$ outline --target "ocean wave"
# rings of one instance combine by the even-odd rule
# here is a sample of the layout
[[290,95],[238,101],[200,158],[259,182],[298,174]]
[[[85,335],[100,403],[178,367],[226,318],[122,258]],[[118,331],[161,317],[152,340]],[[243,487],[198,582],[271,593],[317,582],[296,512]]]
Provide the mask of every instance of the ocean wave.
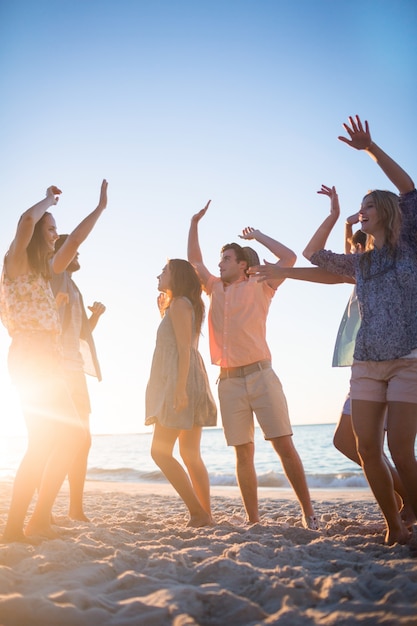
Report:
[[[166,483],[167,481],[163,474],[159,470],[151,471],[141,471],[130,468],[117,468],[113,469],[89,468],[87,475],[87,479],[93,481],[116,482],[127,482]],[[319,488],[332,489],[362,489],[367,487],[367,482],[364,476],[360,471],[356,472],[307,475],[307,483],[310,488],[321,489]],[[258,486],[266,488],[290,488],[290,485],[285,475],[273,471],[269,471],[262,474],[258,475]],[[237,486],[236,476],[231,473],[214,473],[210,475],[210,484],[214,486]]]
[[[307,474],[306,477],[309,488],[344,489],[366,488],[369,485],[359,467],[357,472],[346,472],[315,474]],[[263,487],[290,488],[290,485],[285,475],[273,471],[269,471],[258,476],[258,486]]]

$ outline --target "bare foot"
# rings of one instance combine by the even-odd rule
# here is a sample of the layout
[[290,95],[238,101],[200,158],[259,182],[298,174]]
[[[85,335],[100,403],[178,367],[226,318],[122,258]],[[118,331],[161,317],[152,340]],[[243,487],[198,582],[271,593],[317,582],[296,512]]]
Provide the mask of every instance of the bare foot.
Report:
[[90,522],[90,519],[85,515],[83,511],[69,511],[69,515],[70,519],[78,521]]
[[29,522],[25,529],[25,536],[30,539],[34,538],[47,539],[56,539],[61,536],[49,525],[40,525],[38,526],[32,522]]
[[401,509],[400,512],[401,518],[403,522],[408,529],[412,529],[411,528],[416,521],[416,517],[413,510],[409,504],[405,503]]
[[17,542],[26,544],[31,545],[38,545],[42,541],[34,537],[27,537],[23,532],[9,533],[5,532],[0,539],[0,543],[10,543]]
[[213,518],[209,515],[209,514],[206,513],[199,515],[194,515],[190,516],[190,518],[187,524],[187,527],[200,528],[200,527],[209,526],[213,526],[214,524]]
[[388,529],[386,533],[384,543],[387,545],[393,545],[396,543],[403,545],[407,544],[410,540],[413,534],[406,528],[403,523],[402,526],[396,531]]

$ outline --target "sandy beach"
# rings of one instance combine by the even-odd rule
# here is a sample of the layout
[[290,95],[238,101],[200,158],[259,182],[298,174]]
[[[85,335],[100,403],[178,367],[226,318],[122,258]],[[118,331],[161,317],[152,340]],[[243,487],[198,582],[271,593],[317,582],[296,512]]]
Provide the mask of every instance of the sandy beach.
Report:
[[[58,497],[54,511],[61,538],[36,545],[0,544],[0,625],[5,626],[125,626],[257,625],[307,626],[311,624],[338,626],[355,624],[392,626],[417,625],[417,576],[416,529],[411,546],[383,546],[383,519],[369,491],[311,490],[321,528],[318,532],[303,529],[298,505],[290,489],[260,489],[261,524],[246,525],[237,487],[214,487],[212,493],[216,526],[199,529],[187,528],[184,506],[169,485],[88,482],[84,506],[91,522],[73,522],[67,516],[68,493],[65,485]],[[4,526],[11,490],[10,482],[0,485],[0,525]]]

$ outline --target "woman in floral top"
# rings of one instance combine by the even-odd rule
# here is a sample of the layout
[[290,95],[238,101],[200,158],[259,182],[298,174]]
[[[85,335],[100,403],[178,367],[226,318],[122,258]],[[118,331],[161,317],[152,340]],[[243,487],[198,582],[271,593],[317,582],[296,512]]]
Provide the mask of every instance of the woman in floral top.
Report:
[[417,463],[414,450],[417,425],[417,192],[409,175],[372,141],[367,121],[364,127],[357,115],[344,126],[350,138],[338,138],[355,149],[366,151],[377,163],[400,192],[400,197],[391,192],[377,190],[370,192],[364,197],[359,213],[362,230],[368,235],[367,249],[362,255],[338,254],[325,250],[319,229],[304,253],[313,264],[333,273],[355,277],[361,320],[361,324],[356,340],[351,381],[352,417],[359,453],[366,477],[385,518],[387,529],[385,540],[388,544],[408,542],[410,535],[401,518],[395,499],[392,478],[383,460],[384,416],[387,407],[387,438],[390,451],[414,512],[417,517]]
[[[107,204],[107,181],[103,180],[99,204],[73,231],[59,251],[54,256],[54,245],[58,237],[55,221],[47,209],[57,203],[61,191],[57,187],[49,186],[45,198],[24,212],[18,223],[16,234],[6,255],[0,285],[0,312],[2,321],[12,338],[8,360],[10,376],[17,387],[28,432],[28,447],[16,473],[8,518],[2,541],[28,541],[58,536],[51,525],[51,514],[53,503],[77,451],[87,436],[87,430],[79,416],[67,387],[61,361],[60,326],[57,306],[49,282],[51,263],[56,274],[64,271],[76,253],[79,245],[88,235]],[[38,494],[36,505],[25,529],[24,527],[26,513],[37,488]]]
[[[49,263],[54,251],[54,245],[57,235],[55,220],[47,210],[50,206],[55,205],[61,192],[55,187],[49,187],[45,198],[26,211],[19,220],[15,237],[5,257],[0,292],[1,318],[12,338],[8,360],[10,376],[17,387],[28,432],[28,447],[17,471],[8,518],[3,536],[4,541],[30,541],[29,536],[56,537],[50,523],[52,506],[78,445],[82,425],[65,386],[65,381],[60,369],[60,326],[56,304],[49,283]],[[24,533],[24,525],[26,513],[37,487],[39,491],[35,508]]]

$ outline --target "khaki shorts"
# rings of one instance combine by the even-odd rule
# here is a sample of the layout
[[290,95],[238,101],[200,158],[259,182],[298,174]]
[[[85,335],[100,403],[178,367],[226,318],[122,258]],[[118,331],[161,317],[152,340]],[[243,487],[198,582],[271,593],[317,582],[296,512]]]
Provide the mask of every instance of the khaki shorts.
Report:
[[417,403],[417,359],[398,359],[378,362],[372,361],[353,361],[352,370],[350,393],[352,400],[364,400],[378,402],[398,402]]
[[254,442],[254,423],[253,414],[254,412],[266,440],[282,436],[293,435],[289,417],[286,399],[279,379],[271,367],[267,369],[259,370],[244,377],[224,378],[219,381],[218,392],[223,426],[227,445],[232,446],[242,445],[247,443]]

